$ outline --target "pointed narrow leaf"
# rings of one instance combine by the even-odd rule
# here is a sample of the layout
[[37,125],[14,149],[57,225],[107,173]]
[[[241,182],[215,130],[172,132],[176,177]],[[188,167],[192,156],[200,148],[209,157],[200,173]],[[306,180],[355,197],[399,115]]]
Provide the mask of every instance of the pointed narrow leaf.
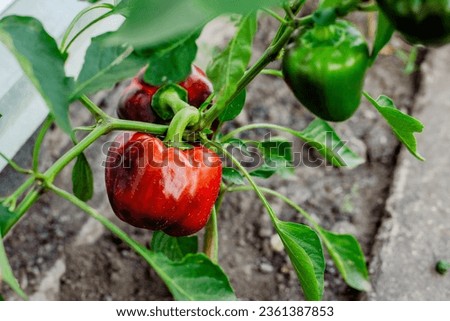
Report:
[[253,39],[255,35],[257,27],[257,15],[253,13],[242,18],[239,22],[237,32],[223,52],[215,56],[207,69],[208,78],[212,81],[216,95],[216,104],[220,106],[227,104],[229,99],[236,90],[238,82],[244,74],[251,58]]
[[168,258],[173,261],[180,261],[188,254],[196,253],[198,250],[198,236],[182,237],[173,237],[168,235],[161,231],[155,231],[152,238],[151,245],[151,249],[156,252],[162,253]]
[[377,100],[371,97],[368,93],[364,92],[364,95],[368,100],[386,120],[399,140],[403,143],[413,156],[422,161],[425,160],[419,153],[417,150],[417,142],[414,133],[421,133],[425,126],[417,119],[404,113],[397,109],[392,99],[383,95],[377,98]]
[[335,166],[340,167],[344,167],[354,168],[364,163],[364,159],[361,158],[346,145],[337,134],[333,128],[326,122],[320,119],[317,119],[312,122],[309,125],[304,131],[293,134],[306,142],[313,147],[330,162]]
[[88,161],[82,152],[77,158],[76,162],[73,169],[72,174],[73,194],[81,200],[86,202],[92,198],[94,190],[94,183],[93,174],[90,166]]
[[0,20],[0,39],[14,55],[25,73],[34,85],[45,101],[48,107],[55,117],[56,122],[66,133],[71,134],[71,127],[68,115],[69,100],[69,96],[73,88],[73,79],[66,77],[64,67],[65,59],[59,50],[55,41],[44,29],[41,23],[37,19],[30,17],[8,16]]
[[384,47],[390,40],[395,30],[394,28],[385,15],[379,10],[378,17],[378,22],[377,27],[376,36],[371,57],[371,63],[374,63],[378,55]]
[[351,235],[344,235],[332,233],[323,229],[320,229],[319,233],[327,249],[337,268],[347,284],[353,288],[362,291],[366,291],[370,290],[371,286],[369,282],[369,277],[366,265],[366,261],[360,245],[356,238]]
[[[27,296],[21,288],[16,278],[15,278],[8,260],[6,252],[3,243],[2,236],[0,232],[0,284],[4,282],[10,286],[18,295],[24,299],[27,299]],[[0,215],[4,215],[1,211]]]
[[10,221],[11,222],[16,216],[16,214],[12,212],[7,208],[1,204],[0,205],[0,233],[1,235],[5,235],[6,228]]
[[325,262],[321,243],[319,238],[315,231],[305,225],[295,223],[278,221],[276,224],[277,231],[283,243],[293,265],[296,271],[305,296],[307,300],[321,300],[323,294],[324,280]]
[[240,94],[230,103],[223,113],[219,115],[219,120],[223,122],[228,121],[230,121],[236,118],[242,111],[245,105],[246,97],[246,90],[242,90]]
[[141,57],[134,53],[131,47],[121,45],[115,46],[107,44],[104,40],[110,34],[109,33],[93,38],[91,44],[86,53],[84,64],[76,82],[75,90],[72,94],[72,99],[76,99],[83,94],[89,94],[113,87],[118,82],[125,79],[133,77],[142,67],[146,65],[147,61],[144,57]]
[[180,38],[161,48],[154,49],[148,58],[148,64],[149,66],[144,76],[144,80],[148,83],[157,86],[169,83],[176,83],[184,80],[188,77],[192,70],[192,64],[197,54],[197,48],[196,41],[200,34],[198,31]]
[[237,300],[228,278],[221,267],[213,263],[207,256],[202,253],[194,254],[189,254],[180,261],[172,261],[161,253],[147,251],[145,257],[165,283],[176,300],[188,301],[216,301]]

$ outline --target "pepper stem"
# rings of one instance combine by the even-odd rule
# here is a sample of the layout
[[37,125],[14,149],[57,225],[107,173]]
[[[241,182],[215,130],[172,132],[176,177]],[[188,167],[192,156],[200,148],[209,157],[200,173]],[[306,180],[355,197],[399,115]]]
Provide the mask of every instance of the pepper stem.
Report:
[[187,91],[183,88],[177,85],[173,84],[169,84],[159,89],[154,95],[152,99],[152,108],[162,119],[167,120],[172,119],[174,115],[183,109],[191,106],[187,102],[188,98]]
[[200,118],[200,114],[198,110],[194,107],[188,105],[176,113],[171,122],[168,130],[164,142],[177,143],[182,143],[182,138],[186,127],[195,125],[199,122]]
[[166,106],[171,108],[175,114],[182,110],[183,109],[191,106],[186,102],[181,99],[179,93],[174,90],[171,89],[166,91],[161,95],[161,102]]

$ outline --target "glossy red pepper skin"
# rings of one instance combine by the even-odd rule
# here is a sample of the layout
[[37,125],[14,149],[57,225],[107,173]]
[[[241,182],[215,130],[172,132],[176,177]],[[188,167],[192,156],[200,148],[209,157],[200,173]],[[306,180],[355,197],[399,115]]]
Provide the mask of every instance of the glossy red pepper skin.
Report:
[[222,164],[219,156],[205,147],[200,145],[188,150],[182,150],[172,147],[166,147],[161,140],[148,134],[127,132],[119,135],[109,149],[105,173],[106,188],[110,203],[116,215],[122,220],[136,227],[154,230],[162,230],[166,233],[173,236],[184,236],[194,234],[206,225],[219,192],[222,172]]
[[[166,123],[153,110],[151,105],[153,96],[160,87],[149,85],[143,79],[144,74],[146,69],[142,69],[138,74],[125,89],[120,98],[117,113],[120,119],[157,123]],[[193,66],[192,71],[188,78],[179,84],[182,87],[188,92],[188,103],[193,106],[200,107],[203,103],[210,95],[213,89],[212,84],[201,69],[197,66]]]

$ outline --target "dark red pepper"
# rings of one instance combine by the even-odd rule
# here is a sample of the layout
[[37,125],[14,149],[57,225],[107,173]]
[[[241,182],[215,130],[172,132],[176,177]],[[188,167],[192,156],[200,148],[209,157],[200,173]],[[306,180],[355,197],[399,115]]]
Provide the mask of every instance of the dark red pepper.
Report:
[[[120,98],[117,113],[120,119],[157,123],[166,123],[153,110],[151,105],[153,96],[160,87],[147,84],[143,79],[146,68],[144,68],[132,81],[129,86],[125,89]],[[213,89],[212,85],[202,70],[198,66],[193,66],[191,75],[184,81],[178,84],[188,91],[188,103],[193,106],[200,107],[203,103],[210,95]]]
[[116,215],[122,220],[136,227],[154,230],[162,230],[166,233],[173,236],[184,236],[192,234],[203,228],[207,222],[219,192],[222,172],[222,163],[218,155],[203,146],[198,145],[191,149],[183,150],[172,147],[166,147],[161,140],[148,134],[127,132],[119,135],[109,149],[105,175],[107,193],[112,207]]

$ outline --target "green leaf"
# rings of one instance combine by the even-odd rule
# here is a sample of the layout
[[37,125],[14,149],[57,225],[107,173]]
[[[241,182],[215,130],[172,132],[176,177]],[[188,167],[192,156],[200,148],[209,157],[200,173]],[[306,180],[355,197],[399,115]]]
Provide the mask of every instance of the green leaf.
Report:
[[150,51],[148,55],[148,67],[144,76],[145,82],[157,86],[169,83],[176,83],[182,81],[188,77],[192,71],[192,64],[197,54],[197,48],[196,41],[200,34],[198,30],[190,35],[182,37],[174,41],[169,44]]
[[214,57],[207,69],[207,75],[213,84],[216,95],[216,103],[219,107],[225,105],[237,89],[238,81],[242,78],[251,59],[253,39],[257,28],[257,18],[256,14],[251,14],[242,18],[239,22],[236,34],[225,49]]
[[115,7],[113,10],[114,14],[119,14],[124,16],[127,17],[130,15],[130,4],[131,0],[116,0],[115,3]]
[[189,254],[180,261],[172,261],[161,253],[156,253],[147,251],[146,258],[165,283],[176,300],[188,301],[214,301],[237,300],[228,278],[221,267],[213,263],[207,256],[202,253],[194,254]]
[[376,100],[370,96],[367,92],[362,93],[386,120],[399,140],[404,144],[411,154],[421,161],[426,160],[417,152],[417,142],[414,133],[419,133],[423,131],[424,125],[417,119],[404,113],[397,109],[392,99],[384,95],[380,96]]
[[65,58],[60,52],[55,41],[44,29],[41,23],[37,19],[30,17],[8,16],[0,20],[0,39],[14,55],[24,71],[41,95],[52,113],[54,114],[56,122],[66,133],[71,134],[71,127],[68,115],[69,99],[69,95],[73,87],[73,79],[66,77],[64,67]]
[[179,261],[183,259],[186,255],[196,253],[198,252],[198,236],[180,237],[173,237],[168,235],[161,231],[155,231],[152,238],[151,245],[151,249],[155,252],[162,253],[168,258],[173,261]]
[[315,11],[313,15],[313,19],[314,23],[320,26],[327,26],[335,22],[335,21],[337,17],[336,9],[332,7],[324,7]]
[[9,222],[15,218],[16,214],[13,212],[12,212],[7,208],[4,205],[0,204],[0,233],[1,235],[5,235],[5,231],[7,226]]
[[251,176],[260,178],[267,179],[273,176],[277,171],[276,169],[270,166],[265,163],[262,164],[264,165],[262,165],[256,169],[248,173],[251,175]]
[[[16,278],[15,278],[8,260],[6,252],[4,247],[3,242],[2,234],[0,232],[0,285],[3,281],[7,284],[21,297],[24,299],[27,299],[27,296],[21,288]],[[0,208],[0,215],[3,215],[1,206]]]
[[272,137],[270,140],[261,142],[258,144],[258,148],[266,159],[276,160],[280,159],[285,161],[288,165],[292,165],[293,158],[292,149],[292,143],[282,137]]
[[258,147],[264,159],[264,164],[259,168],[251,173],[252,176],[264,178],[268,178],[276,173],[286,178],[295,174],[293,163],[292,143],[281,137],[272,137],[269,141],[258,142]]
[[369,291],[371,287],[367,269],[364,254],[359,243],[355,237],[351,235],[345,235],[335,234],[324,229],[320,229],[319,233],[327,249],[337,268],[347,284],[353,288],[362,291]]
[[91,44],[86,53],[84,64],[76,82],[76,88],[72,95],[72,100],[84,94],[89,94],[97,92],[103,89],[111,88],[118,82],[124,79],[133,77],[147,62],[145,58],[141,57],[134,53],[131,47],[122,46],[111,46],[104,41],[109,33],[93,38]]
[[240,172],[233,168],[228,167],[224,167],[222,170],[222,178],[229,183],[231,183],[237,185],[245,185],[245,181],[244,178]]
[[371,64],[374,63],[378,55],[385,46],[391,39],[395,29],[386,16],[379,10],[378,17],[378,22],[375,41],[373,47],[371,58]]
[[219,120],[223,122],[228,121],[230,121],[236,118],[242,111],[245,105],[246,97],[246,91],[242,90],[239,94],[228,106],[223,113],[219,115]]
[[89,200],[93,197],[94,187],[94,183],[93,174],[90,166],[88,161],[83,153],[78,155],[78,156],[72,172],[72,176],[73,192],[76,197],[85,202]]
[[320,119],[317,119],[312,122],[309,125],[304,131],[293,134],[306,142],[317,150],[327,160],[333,165],[339,167],[345,167],[354,168],[364,163],[364,159],[361,158],[347,146],[345,144],[330,125],[326,122]]
[[225,148],[229,146],[237,147],[243,154],[247,156],[251,156],[251,153],[249,152],[247,144],[243,141],[239,139],[235,138],[231,138],[226,141],[222,143],[223,147]]
[[129,5],[130,6],[128,18],[115,34],[111,36],[111,40],[117,44],[128,43],[135,47],[152,47],[202,28],[209,21],[223,14],[232,13],[236,13],[244,15],[264,7],[276,6],[288,1],[274,0],[257,0],[235,1],[211,0],[194,0],[190,1],[180,0],[132,0]]
[[299,278],[304,294],[307,300],[321,300],[323,294],[324,282],[325,261],[320,240],[315,231],[305,225],[289,222],[277,221],[276,228]]

